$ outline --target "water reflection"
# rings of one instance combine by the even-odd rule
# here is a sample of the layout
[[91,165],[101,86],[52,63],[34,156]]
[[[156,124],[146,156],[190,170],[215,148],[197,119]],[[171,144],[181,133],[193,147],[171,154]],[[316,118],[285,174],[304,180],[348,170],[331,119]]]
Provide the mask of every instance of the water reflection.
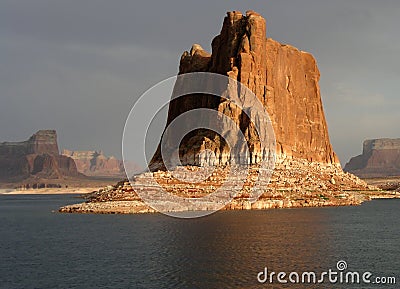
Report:
[[327,256],[331,256],[327,227],[331,215],[320,209],[295,209],[291,210],[239,212],[223,212],[204,218],[192,220],[175,220],[168,222],[163,230],[164,249],[165,255],[158,260],[166,278],[172,278],[176,284],[195,288],[199,286],[203,288],[240,288],[259,285],[256,277],[258,272],[263,270],[267,266],[269,270],[289,272],[295,270],[300,272],[313,270],[318,271],[324,270],[330,266]]
[[318,208],[284,210],[221,212],[208,217],[187,220],[171,218],[160,214],[140,215],[72,215],[52,213],[54,209],[68,202],[76,202],[73,196],[0,196],[0,257],[0,288],[11,288],[239,288],[377,288],[372,285],[358,284],[353,286],[332,284],[285,286],[278,284],[257,284],[257,273],[267,266],[270,271],[300,272],[311,271],[321,272],[336,267],[336,262],[343,259],[348,262],[349,270],[370,271],[379,276],[399,276],[400,263],[398,242],[400,235],[398,228],[400,200],[386,200],[370,202],[358,207]]

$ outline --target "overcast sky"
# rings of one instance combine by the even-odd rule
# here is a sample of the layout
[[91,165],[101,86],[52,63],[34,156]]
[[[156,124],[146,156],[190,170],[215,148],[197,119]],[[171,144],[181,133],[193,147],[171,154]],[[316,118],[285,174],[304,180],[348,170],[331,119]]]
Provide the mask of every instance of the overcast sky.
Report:
[[49,128],[58,130],[60,147],[77,150],[102,149],[108,154],[120,156],[122,132],[126,118],[135,99],[154,84],[177,73],[180,55],[194,43],[199,43],[208,51],[213,37],[219,33],[226,11],[254,9],[267,19],[267,36],[312,53],[318,62],[321,73],[321,90],[331,141],[343,164],[351,157],[360,153],[363,140],[369,138],[400,137],[399,93],[400,89],[400,1],[396,0],[290,0],[250,1],[228,0],[213,0],[195,1],[181,0],[165,1],[113,0],[0,0],[0,141],[26,139],[37,130]]

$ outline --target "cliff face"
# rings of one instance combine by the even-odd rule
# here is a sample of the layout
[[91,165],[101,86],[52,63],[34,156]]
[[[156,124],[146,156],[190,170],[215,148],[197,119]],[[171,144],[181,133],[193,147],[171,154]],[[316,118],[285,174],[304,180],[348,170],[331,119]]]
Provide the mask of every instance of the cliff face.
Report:
[[41,154],[45,153],[49,154],[58,155],[59,154],[57,140],[57,136],[55,130],[40,130],[29,138],[27,141],[19,142],[8,142],[0,143],[0,155],[21,156],[31,154]]
[[[271,39],[266,39],[266,23],[264,18],[251,10],[245,14],[233,11],[226,15],[220,35],[216,36],[212,42],[212,54],[208,53],[195,43],[190,52],[184,52],[181,58],[179,70],[180,75],[191,72],[211,72],[226,75],[244,84],[253,91],[269,113],[275,133],[277,145],[276,149],[278,157],[292,157],[324,163],[338,163],[338,159],[331,146],[329,137],[320,94],[319,83],[320,74],[315,60],[311,54],[299,50],[291,46],[281,44]],[[236,122],[248,140],[254,135],[254,131],[247,119],[243,118],[241,112],[228,107],[227,102],[208,95],[190,95],[173,100],[170,104],[167,125],[184,112],[200,107],[213,109],[223,113]],[[201,155],[201,151],[205,148],[214,151],[217,159],[221,165],[226,164],[226,157],[221,155],[229,151],[220,136],[210,131],[198,131],[184,138],[180,148],[180,154],[184,164],[200,164],[202,159],[192,155]],[[153,163],[159,163],[161,159],[159,149],[153,159]],[[257,145],[253,144],[251,154],[256,155],[262,153],[257,151]]]
[[56,131],[52,130],[41,130],[36,133],[26,141],[20,142],[8,142],[0,143],[0,179],[7,179],[12,178],[21,179],[25,179],[31,176],[48,179],[60,179],[66,176],[79,176],[75,163],[71,158],[59,154]]
[[363,146],[363,152],[361,155],[351,158],[344,168],[345,171],[350,172],[361,177],[375,177],[400,176],[400,139],[374,139],[364,141]]
[[77,151],[63,150],[62,155],[72,158],[75,161],[78,171],[88,176],[107,176],[124,177],[125,173],[122,161],[117,159],[113,156],[109,157],[105,156],[102,151]]
[[320,75],[316,61],[312,55],[287,45],[283,45],[273,40],[268,39],[267,44],[267,81],[264,94],[265,104],[272,120],[278,144],[278,153],[314,161],[328,163],[338,163],[339,161],[330,144],[329,136],[320,94],[319,81]]

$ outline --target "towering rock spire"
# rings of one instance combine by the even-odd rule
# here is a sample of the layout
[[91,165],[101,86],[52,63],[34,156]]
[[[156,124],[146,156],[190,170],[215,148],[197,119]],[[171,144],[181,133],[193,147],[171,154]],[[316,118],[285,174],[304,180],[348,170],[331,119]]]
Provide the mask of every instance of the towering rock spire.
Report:
[[[199,44],[194,44],[190,52],[184,52],[181,58],[179,69],[180,74],[195,72],[211,72],[229,76],[247,86],[258,98],[269,113],[275,133],[277,146],[276,150],[278,157],[292,157],[325,163],[339,163],[338,159],[332,148],[329,137],[320,94],[319,82],[320,74],[314,56],[289,45],[284,45],[266,37],[266,22],[264,18],[255,12],[249,11],[244,15],[238,11],[228,12],[224,20],[221,32],[212,42],[212,54],[207,53]],[[173,100],[170,104],[167,126],[177,117],[183,113],[198,108],[210,108],[223,113],[236,122],[250,143],[251,154],[262,154],[257,149],[257,143],[250,141],[255,134],[251,124],[240,111],[232,110],[227,102],[209,95],[191,95]],[[180,148],[180,154],[184,164],[198,164],[203,162],[199,156],[204,148],[211,150],[215,153],[218,164],[226,164],[228,150],[220,136],[210,131],[198,131],[187,136],[183,141]],[[160,163],[160,149],[153,158],[153,163]]]

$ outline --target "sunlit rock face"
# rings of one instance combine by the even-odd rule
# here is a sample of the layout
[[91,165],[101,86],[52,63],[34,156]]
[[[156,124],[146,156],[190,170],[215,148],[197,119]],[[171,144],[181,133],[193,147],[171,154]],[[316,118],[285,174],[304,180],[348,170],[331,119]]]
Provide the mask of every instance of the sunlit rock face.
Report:
[[[320,94],[319,81],[320,75],[316,61],[312,55],[289,45],[284,45],[266,37],[266,22],[264,18],[251,10],[244,15],[240,12],[228,12],[224,20],[221,32],[212,42],[212,54],[208,53],[199,44],[194,44],[190,52],[184,52],[180,60],[179,75],[194,72],[210,72],[225,75],[244,84],[254,93],[266,109],[272,122],[276,140],[276,153],[279,158],[293,157],[315,162],[338,164],[338,159],[331,146]],[[216,96],[197,94],[178,98],[170,102],[167,126],[176,118],[184,113],[197,108],[210,108],[222,113],[234,121],[246,137],[249,152],[240,163],[253,164],[258,162],[267,154],[260,147],[253,125],[240,109],[235,108],[228,102]],[[230,149],[221,135],[209,130],[198,130],[189,134],[182,140],[179,150],[180,157],[183,165],[225,165],[231,163]],[[159,148],[152,160],[152,170],[161,168],[162,160]],[[222,122],[221,126],[229,131],[229,125]]]

